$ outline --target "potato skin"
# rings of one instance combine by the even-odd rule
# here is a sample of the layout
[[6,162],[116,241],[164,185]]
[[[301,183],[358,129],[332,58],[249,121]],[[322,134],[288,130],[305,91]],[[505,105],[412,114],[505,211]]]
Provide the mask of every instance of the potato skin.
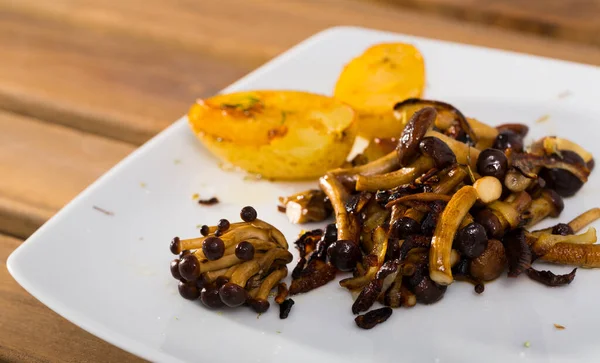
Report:
[[260,174],[263,178],[279,180],[292,180],[316,178],[344,163],[353,145],[357,130],[356,113],[351,107],[330,97],[297,91],[249,91],[217,96],[199,101],[191,107],[188,118],[192,130],[207,149],[219,158],[252,173]]
[[346,65],[339,78],[335,87],[334,96],[350,105],[358,112],[359,122],[359,135],[367,139],[399,137],[407,120],[395,118],[393,110],[395,104],[408,98],[420,98],[425,86],[425,72],[424,59],[418,50],[410,44],[398,43],[385,43],[370,47],[361,55]]

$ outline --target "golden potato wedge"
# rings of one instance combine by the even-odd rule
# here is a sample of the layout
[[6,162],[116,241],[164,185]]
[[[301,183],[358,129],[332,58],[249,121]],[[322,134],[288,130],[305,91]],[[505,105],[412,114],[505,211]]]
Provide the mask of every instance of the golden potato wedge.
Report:
[[249,91],[220,95],[204,100],[198,100],[190,109],[188,117],[192,130],[207,148],[219,158],[250,172],[259,174],[265,178],[285,180],[315,178],[323,175],[326,171],[340,166],[346,159],[353,145],[357,130],[356,113],[351,107],[330,97],[298,91]]
[[338,79],[334,92],[335,97],[349,104],[358,112],[359,122],[358,134],[366,139],[399,137],[406,123],[394,117],[393,108],[395,104],[408,98],[416,98],[421,97],[425,86],[425,69],[423,57],[415,47],[409,44],[397,43],[388,43],[373,46],[347,64]]

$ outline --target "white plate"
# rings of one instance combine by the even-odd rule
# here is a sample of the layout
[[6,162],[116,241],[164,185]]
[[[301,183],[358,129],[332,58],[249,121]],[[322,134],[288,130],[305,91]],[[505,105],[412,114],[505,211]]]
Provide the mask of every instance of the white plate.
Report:
[[[599,361],[600,351],[596,335],[600,321],[598,311],[600,271],[580,270],[574,283],[566,288],[547,288],[524,277],[490,283],[479,297],[468,283],[456,283],[449,288],[444,299],[435,305],[396,310],[388,322],[368,332],[355,327],[350,309],[352,297],[336,283],[295,298],[296,304],[288,320],[279,320],[276,307],[259,317],[248,309],[214,312],[181,298],[167,267],[173,257],[168,250],[169,240],[176,235],[184,237],[198,236],[197,224],[215,224],[221,217],[237,221],[240,206],[255,205],[261,217],[281,228],[292,243],[302,227],[290,225],[284,216],[276,211],[277,197],[317,184],[244,181],[243,175],[219,169],[218,162],[196,141],[183,118],[108,172],[41,228],[11,255],[7,265],[14,278],[35,297],[69,320],[96,335],[128,351],[154,361],[366,362],[371,361],[444,362],[524,361],[528,362]],[[600,106],[600,71],[595,67],[439,41],[342,26],[321,32],[229,87],[226,91],[267,88],[295,89],[330,94],[343,65],[374,43],[389,41],[413,42],[425,56],[428,81],[426,97],[450,102],[467,114],[492,124],[519,122],[530,124],[532,137],[553,134],[571,138],[600,156],[599,132]],[[566,221],[585,209],[600,205],[596,172],[575,199],[568,199],[561,220]],[[195,192],[204,197],[218,196],[222,203],[211,207],[200,206],[191,199]],[[94,205],[115,213],[111,217],[93,209]],[[546,114],[550,118],[541,124],[534,121]],[[555,330],[554,322],[566,326],[566,330]]]

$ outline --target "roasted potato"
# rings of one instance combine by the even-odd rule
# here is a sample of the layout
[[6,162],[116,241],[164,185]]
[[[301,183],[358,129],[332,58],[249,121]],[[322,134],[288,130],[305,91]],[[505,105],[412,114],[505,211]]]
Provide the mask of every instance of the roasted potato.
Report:
[[190,109],[188,117],[192,130],[206,147],[219,158],[250,172],[258,174],[266,178],[283,180],[317,178],[329,170],[340,166],[346,159],[356,137],[357,127],[355,112],[351,107],[330,97],[297,91],[247,91],[237,93],[220,95],[204,100],[198,100]]
[[423,57],[417,49],[412,45],[400,43],[377,44],[369,48],[364,53],[347,64],[338,79],[333,96],[349,104],[358,112],[359,122],[358,134],[366,139],[399,137],[405,125],[405,120],[394,117],[393,108],[395,104],[408,98],[421,97],[425,86],[425,70]]

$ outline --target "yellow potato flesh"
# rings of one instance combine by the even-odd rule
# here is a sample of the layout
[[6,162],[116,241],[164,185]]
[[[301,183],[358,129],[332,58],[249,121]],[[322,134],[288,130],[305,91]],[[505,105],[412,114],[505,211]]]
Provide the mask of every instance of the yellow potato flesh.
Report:
[[302,179],[318,177],[330,169],[340,166],[345,160],[353,144],[356,134],[355,112],[348,105],[329,97],[297,91],[251,91],[217,96],[199,101],[189,110],[188,118],[193,131],[209,150],[221,159],[248,171],[272,179]]
[[397,103],[409,98],[421,97],[425,86],[425,69],[423,57],[414,46],[401,43],[378,44],[368,49],[364,53],[347,64],[340,76],[335,87],[334,96],[350,105],[358,112],[359,120],[359,135],[369,139],[376,137],[384,138],[399,137],[405,125],[405,120],[396,118],[393,111],[393,106]]

